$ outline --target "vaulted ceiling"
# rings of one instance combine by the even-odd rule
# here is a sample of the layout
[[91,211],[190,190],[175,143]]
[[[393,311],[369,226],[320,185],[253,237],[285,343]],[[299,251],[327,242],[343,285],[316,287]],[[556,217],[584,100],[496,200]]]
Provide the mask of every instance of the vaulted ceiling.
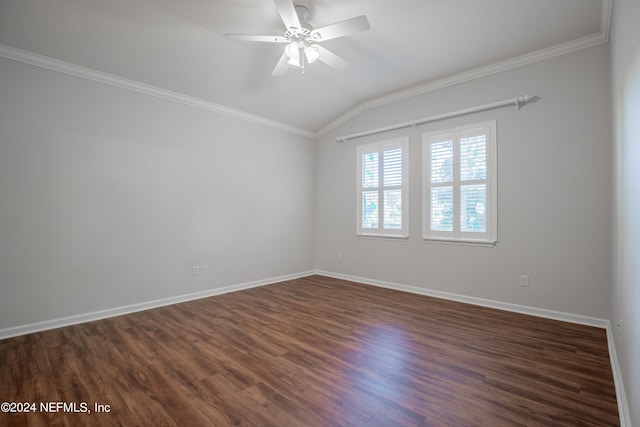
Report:
[[318,61],[307,66],[305,75],[292,66],[283,77],[272,77],[271,72],[285,45],[228,40],[225,33],[262,34],[283,34],[284,26],[272,0],[0,0],[0,56],[29,62],[30,53],[59,64],[70,63],[116,79],[131,81],[203,104],[244,114],[308,135],[318,135],[366,107],[426,90],[439,82],[454,82],[492,73],[607,41],[611,0],[294,0],[310,9],[309,22],[316,28],[364,14],[368,17],[371,30],[324,42],[324,46],[349,61],[351,66],[340,72]]

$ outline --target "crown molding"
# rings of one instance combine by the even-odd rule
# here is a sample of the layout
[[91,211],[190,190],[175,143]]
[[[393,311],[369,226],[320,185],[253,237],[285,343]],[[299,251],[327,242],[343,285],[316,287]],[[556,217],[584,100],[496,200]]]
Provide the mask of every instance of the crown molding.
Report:
[[612,15],[613,5],[613,0],[602,0],[601,22],[600,23],[601,26],[600,33],[606,40],[605,41],[609,40]]
[[380,97],[371,99],[357,105],[315,132],[215,103],[110,74],[5,45],[0,44],[0,57],[124,89],[187,105],[204,110],[221,114],[308,138],[318,139],[343,124],[368,110],[413,97],[538,62],[600,44],[608,42],[609,39],[613,0],[602,0],[600,32],[565,43],[448,77],[416,86]]
[[367,110],[445,88],[521,67],[597,45],[608,42],[609,38],[612,4],[613,0],[603,0],[602,4],[601,25],[600,32],[571,41],[479,68],[441,79],[416,86],[363,102],[345,113],[314,133],[313,137],[317,139],[357,116]]
[[70,63],[53,58],[5,45],[0,44],[0,57],[11,60],[92,81],[182,104],[204,110],[221,114],[279,130],[309,138],[313,138],[314,134],[310,131],[246,112],[191,96],[146,84],[118,76]]

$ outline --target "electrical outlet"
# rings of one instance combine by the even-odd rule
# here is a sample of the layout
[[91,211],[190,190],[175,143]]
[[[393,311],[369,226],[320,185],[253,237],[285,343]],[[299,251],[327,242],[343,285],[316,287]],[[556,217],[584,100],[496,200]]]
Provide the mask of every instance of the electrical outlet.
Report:
[[337,259],[337,261],[343,261],[343,254],[340,252],[338,252],[336,257]]
[[208,265],[204,264],[203,266],[202,264],[202,274],[204,275],[208,274]]
[[523,287],[528,287],[529,285],[529,276],[527,275],[521,275],[520,280],[520,285]]
[[621,317],[618,321],[617,326],[618,331],[618,335],[621,336],[622,332],[622,322],[623,324]]
[[200,267],[198,265],[194,265],[193,267],[192,265],[192,275],[195,276],[199,276],[200,274]]

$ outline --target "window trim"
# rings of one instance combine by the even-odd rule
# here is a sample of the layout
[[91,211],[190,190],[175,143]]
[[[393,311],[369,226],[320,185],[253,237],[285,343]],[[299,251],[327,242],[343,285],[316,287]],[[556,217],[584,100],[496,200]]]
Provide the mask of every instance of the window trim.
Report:
[[[497,243],[497,157],[497,127],[496,120],[490,120],[422,134],[422,217],[423,240],[436,243],[461,244],[493,246]],[[464,232],[460,230],[460,216],[459,212],[460,196],[460,189],[462,182],[459,178],[459,155],[460,135],[478,128],[483,128],[487,130],[486,150],[487,154],[486,176],[487,206],[487,231],[484,233]],[[431,215],[430,192],[432,187],[430,181],[430,145],[445,135],[454,135],[454,177],[450,185],[454,188],[454,228],[453,232],[431,231]]]
[[[356,233],[357,237],[374,238],[408,239],[409,235],[409,146],[409,137],[405,136],[356,146]],[[382,164],[384,151],[391,148],[401,148],[402,152],[402,182],[399,187],[402,195],[401,220],[402,224],[400,229],[383,229],[383,223],[384,207],[383,203],[384,187],[384,181],[383,176],[378,176],[378,204],[379,217],[378,228],[374,230],[362,227],[362,195],[365,190],[362,185],[362,155],[371,152],[378,152],[379,171]]]

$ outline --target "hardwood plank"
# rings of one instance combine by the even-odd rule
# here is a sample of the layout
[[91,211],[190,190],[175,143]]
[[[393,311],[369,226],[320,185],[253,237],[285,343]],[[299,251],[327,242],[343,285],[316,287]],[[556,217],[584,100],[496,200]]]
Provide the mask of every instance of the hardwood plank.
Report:
[[58,413],[0,414],[0,425],[17,426],[63,425],[100,425],[331,426],[539,426],[558,425],[611,426],[620,425],[605,330],[384,289],[320,276],[309,277],[108,319],[0,341],[0,401],[86,403],[93,409],[95,403],[110,405],[109,413]]

